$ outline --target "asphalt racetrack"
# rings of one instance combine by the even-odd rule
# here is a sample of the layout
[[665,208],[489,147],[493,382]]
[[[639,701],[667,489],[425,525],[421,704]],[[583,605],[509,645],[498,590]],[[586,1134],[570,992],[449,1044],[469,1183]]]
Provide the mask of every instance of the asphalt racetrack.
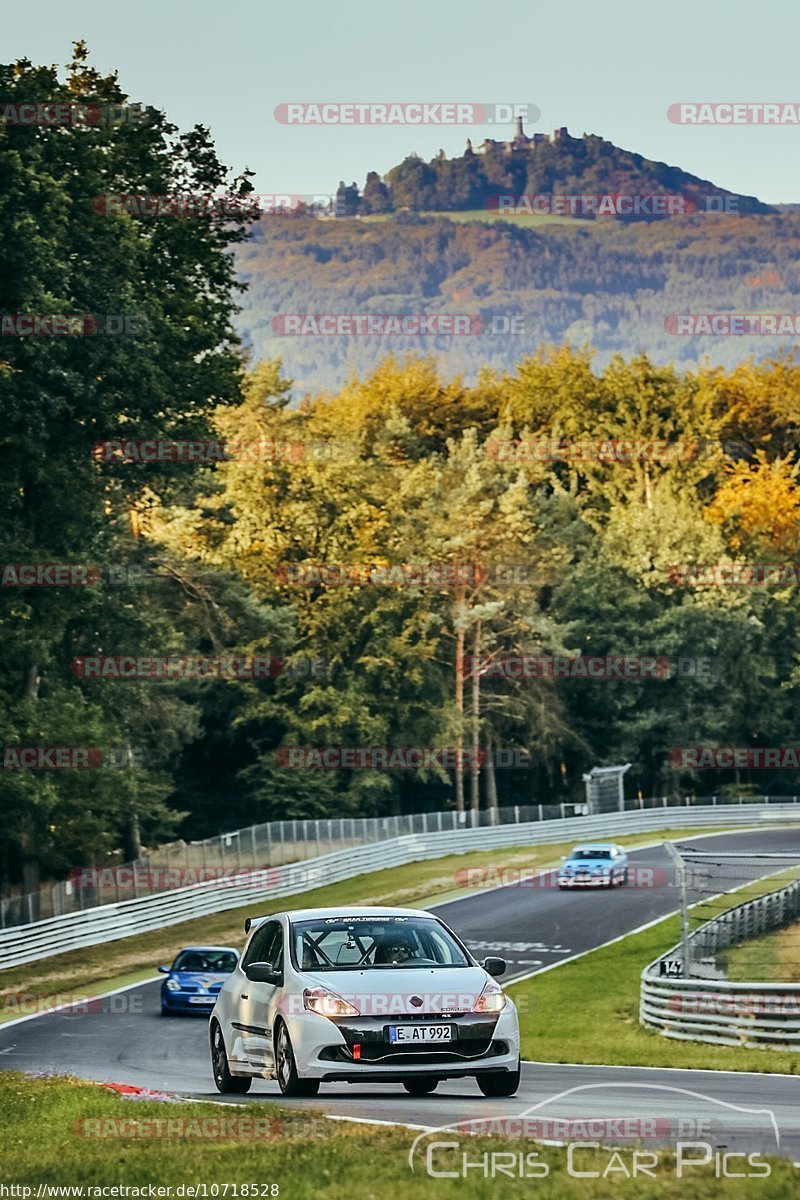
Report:
[[[396,1085],[323,1084],[317,1098],[291,1101],[281,1097],[276,1083],[256,1080],[248,1097],[219,1096],[211,1078],[206,1018],[199,1017],[163,1019],[159,1010],[159,979],[105,998],[97,1011],[47,1014],[0,1027],[0,1069],[68,1074],[100,1081],[132,1084],[193,1098],[235,1104],[261,1098],[323,1111],[333,1118],[409,1124],[421,1130],[418,1151],[424,1154],[427,1131],[460,1122],[525,1116],[543,1122],[555,1118],[652,1116],[669,1142],[693,1132],[718,1147],[787,1155],[800,1162],[800,1084],[795,1076],[619,1067],[524,1063],[520,1091],[511,1099],[482,1098],[474,1081],[443,1081],[431,1096],[411,1097]],[[532,881],[491,888],[476,886],[470,895],[434,907],[479,958],[496,953],[508,961],[505,983],[545,970],[675,911],[679,904],[674,867],[661,846],[632,851],[632,885],[610,891],[558,891],[547,873]],[[683,839],[697,848],[744,853],[800,853],[800,829],[782,828]],[[755,860],[746,869],[755,878],[778,866]],[[730,872],[720,867],[720,891],[730,886]]]

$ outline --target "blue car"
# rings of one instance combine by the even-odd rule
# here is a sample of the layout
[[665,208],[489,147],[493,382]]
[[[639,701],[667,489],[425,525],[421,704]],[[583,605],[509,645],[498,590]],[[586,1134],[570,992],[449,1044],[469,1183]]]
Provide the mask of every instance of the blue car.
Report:
[[216,947],[199,946],[187,947],[180,951],[171,966],[162,965],[157,969],[167,976],[161,987],[161,1015],[166,1016],[178,1013],[210,1013],[217,999],[222,984],[235,968],[239,958],[239,951],[228,947]]
[[625,885],[628,881],[628,858],[625,849],[613,843],[591,843],[576,846],[562,863],[557,879],[559,889],[574,887],[611,887]]

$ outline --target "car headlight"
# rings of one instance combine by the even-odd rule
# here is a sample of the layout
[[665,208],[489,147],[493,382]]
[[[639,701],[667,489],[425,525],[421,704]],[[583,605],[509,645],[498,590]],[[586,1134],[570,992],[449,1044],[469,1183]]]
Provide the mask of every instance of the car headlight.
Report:
[[507,997],[500,987],[495,984],[487,984],[483,991],[476,1001],[472,1011],[484,1013],[499,1013],[505,1006],[507,1001]]
[[304,989],[303,996],[304,1009],[329,1018],[355,1016],[359,1015],[358,1009],[343,998],[322,988]]
[[179,982],[175,979],[169,976],[166,981],[166,986],[168,990],[173,992],[181,990]]

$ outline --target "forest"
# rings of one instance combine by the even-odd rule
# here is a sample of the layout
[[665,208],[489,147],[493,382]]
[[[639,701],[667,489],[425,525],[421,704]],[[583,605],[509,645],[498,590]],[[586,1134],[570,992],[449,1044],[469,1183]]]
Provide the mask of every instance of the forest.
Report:
[[[786,354],[732,364],[659,360],[626,342],[595,353],[547,331],[554,324],[647,322],[725,281],[735,297],[760,270],[794,288],[796,216],[692,217],[681,235],[677,224],[538,232],[408,218],[390,222],[224,222],[190,213],[153,221],[92,203],[144,179],[150,192],[248,193],[248,178],[220,164],[207,129],[181,133],[157,112],[146,123],[86,128],[1,127],[3,314],[54,314],[35,337],[19,319],[0,345],[3,673],[0,682],[0,877],[24,889],[119,850],[126,857],[177,834],[193,838],[275,817],[370,814],[582,799],[581,773],[595,765],[631,761],[627,784],[642,795],[800,791],[800,772],[780,766],[713,768],[681,747],[789,747],[798,719],[797,545],[800,366]],[[419,344],[375,346],[376,360],[315,394],[279,354],[265,354],[236,331],[274,311],[308,311],[300,282],[317,289],[308,303],[326,304],[335,270],[354,311],[404,311],[407,296],[427,310],[512,314],[536,294],[542,322],[494,359],[478,336],[470,372]],[[3,97],[125,105],[118,79],[97,74],[80,44],[66,79],[26,62],[2,70]],[[357,748],[469,751],[464,769],[431,755],[393,770],[354,760]],[[308,748],[351,751],[338,769],[291,768]],[[600,659],[656,662],[638,673],[555,667]],[[521,659],[531,670],[495,668]]]

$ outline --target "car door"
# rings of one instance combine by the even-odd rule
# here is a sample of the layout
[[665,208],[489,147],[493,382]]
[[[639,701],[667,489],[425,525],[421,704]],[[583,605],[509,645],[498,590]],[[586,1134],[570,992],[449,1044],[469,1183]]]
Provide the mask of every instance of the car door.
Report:
[[[277,985],[264,982],[247,980],[246,975],[242,983],[242,1003],[247,1013],[247,1029],[243,1031],[243,1045],[246,1056],[251,1066],[263,1072],[271,1072],[274,1067],[274,1052],[272,1030],[275,997],[278,990]],[[283,970],[284,941],[283,930],[280,921],[267,921],[257,932],[242,964],[244,969],[252,962],[269,962],[277,970]]]

